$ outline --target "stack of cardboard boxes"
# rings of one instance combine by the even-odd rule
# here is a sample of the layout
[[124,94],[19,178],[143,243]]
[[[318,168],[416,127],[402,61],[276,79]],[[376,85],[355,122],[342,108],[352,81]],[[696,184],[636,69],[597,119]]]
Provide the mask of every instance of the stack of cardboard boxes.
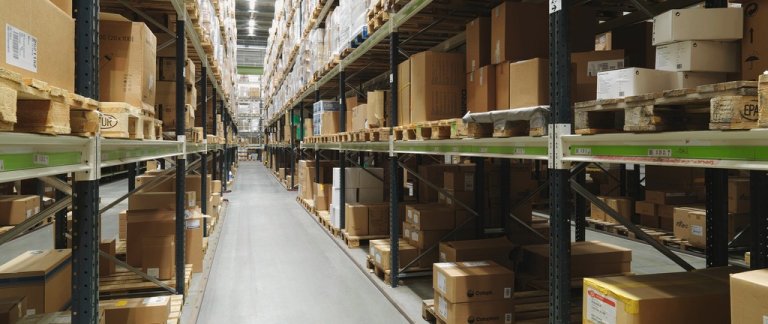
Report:
[[345,196],[345,204],[351,204],[356,203],[369,204],[384,203],[384,186],[382,182],[379,178],[383,178],[384,173],[382,168],[345,168],[345,192],[341,190],[341,168],[333,168],[333,178],[331,196],[331,202],[329,206],[331,221],[331,225],[336,228],[341,228],[340,214],[341,208],[346,208],[346,205],[341,205],[341,195]]
[[366,204],[360,203],[347,203],[345,216],[346,218],[345,230],[348,235],[360,237],[369,236],[385,236],[389,234],[389,225],[390,207],[388,203],[380,203],[376,204],[370,203]]
[[40,197],[35,195],[0,195],[0,226],[11,226],[19,224],[40,211]]
[[319,101],[314,103],[313,108],[313,136],[328,135],[338,133],[340,129],[339,124],[340,117],[339,113],[340,107],[339,103],[335,101]]
[[680,168],[653,166],[645,166],[645,200],[635,202],[635,209],[641,225],[672,231],[675,223],[674,216],[675,207],[702,207],[705,198],[704,187],[704,173],[702,169],[688,168]]
[[[409,204],[404,207],[406,212],[404,222],[402,226],[402,236],[405,241],[416,248],[419,254],[426,251],[439,243],[442,238],[462,224],[464,224],[453,237],[455,239],[466,239],[474,236],[474,222],[464,223],[470,220],[471,216],[465,209],[458,209],[442,204]],[[426,255],[419,260],[420,267],[428,267],[439,259],[439,250],[434,248]]]
[[514,301],[515,275],[513,271],[492,261],[474,261],[472,262],[442,263],[433,264],[433,282],[435,313],[440,320],[450,324],[474,322],[477,318],[490,323],[514,323]]
[[[631,272],[632,250],[599,241],[571,242],[571,278],[577,278],[608,275],[624,274]],[[522,259],[518,265],[518,287],[527,287],[530,280],[547,279],[549,271],[549,244],[540,244],[523,246]]]

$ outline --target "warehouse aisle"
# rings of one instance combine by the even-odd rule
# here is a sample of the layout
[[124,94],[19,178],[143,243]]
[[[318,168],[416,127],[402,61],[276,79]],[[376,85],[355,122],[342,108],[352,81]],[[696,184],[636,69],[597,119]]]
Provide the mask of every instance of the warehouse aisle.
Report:
[[296,193],[286,191],[261,163],[255,162],[241,162],[233,192],[224,196],[230,202],[198,318],[198,323],[406,323],[405,319],[357,268],[295,201]]

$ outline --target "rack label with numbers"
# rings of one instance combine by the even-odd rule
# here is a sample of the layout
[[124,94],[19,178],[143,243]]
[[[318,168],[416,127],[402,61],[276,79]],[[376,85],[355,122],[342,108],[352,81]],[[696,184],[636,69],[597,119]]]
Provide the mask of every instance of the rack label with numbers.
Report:
[[525,155],[525,148],[515,148],[513,153],[516,155]]
[[574,150],[574,154],[579,155],[592,155],[592,149],[590,148],[577,148]]
[[5,49],[6,63],[33,72],[37,73],[38,47],[37,49],[38,42],[37,38],[9,24],[6,24],[5,29],[6,42]]
[[648,156],[651,157],[672,157],[672,150],[670,149],[648,149]]
[[33,159],[33,163],[39,165],[48,165],[49,163],[49,156],[44,154],[35,154]]
[[562,0],[549,0],[549,13],[551,14],[560,11],[562,8]]

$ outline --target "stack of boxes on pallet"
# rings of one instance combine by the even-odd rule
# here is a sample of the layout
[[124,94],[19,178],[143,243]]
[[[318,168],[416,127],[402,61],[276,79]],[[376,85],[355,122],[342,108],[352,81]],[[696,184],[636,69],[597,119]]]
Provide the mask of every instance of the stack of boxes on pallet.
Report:
[[[343,193],[341,186],[341,168],[333,168],[333,174],[331,196],[331,202],[329,206],[331,226],[336,229],[342,229],[340,217],[341,215],[341,208],[351,211],[360,213],[358,216],[361,222],[364,218],[362,212],[367,210],[367,208],[361,208],[372,204],[380,204],[384,202],[384,185],[382,181],[384,173],[382,168],[345,168],[345,187]],[[341,205],[341,195],[345,196],[345,205]],[[349,214],[346,214],[346,219],[350,219]]]

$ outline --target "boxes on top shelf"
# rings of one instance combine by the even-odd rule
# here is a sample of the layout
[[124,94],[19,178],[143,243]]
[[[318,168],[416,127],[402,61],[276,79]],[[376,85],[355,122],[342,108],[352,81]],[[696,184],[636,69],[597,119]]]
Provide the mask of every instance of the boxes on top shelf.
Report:
[[705,41],[682,41],[673,43],[656,46],[656,69],[668,71],[701,72],[737,72],[739,64],[738,49],[739,44],[735,42]]
[[681,41],[697,40],[732,41],[743,39],[743,12],[741,8],[689,8],[670,10],[653,18],[653,39],[652,44],[656,46]]
[[410,59],[411,71],[410,75],[411,87],[411,123],[461,117],[465,109],[464,94],[466,82],[464,70],[465,59],[464,54],[456,53],[443,53],[426,51],[413,55]]

